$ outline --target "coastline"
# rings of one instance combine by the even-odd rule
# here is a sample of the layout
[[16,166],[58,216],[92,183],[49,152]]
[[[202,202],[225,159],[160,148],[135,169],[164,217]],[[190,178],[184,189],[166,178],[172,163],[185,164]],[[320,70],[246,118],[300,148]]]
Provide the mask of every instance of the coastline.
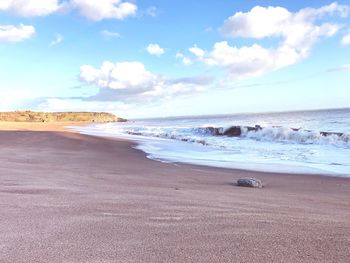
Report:
[[[75,133],[63,127],[73,124],[8,124],[0,123],[0,171],[1,181],[0,190],[2,213],[0,220],[0,261],[23,262],[23,260],[59,262],[65,261],[82,262],[189,262],[193,261],[210,262],[230,261],[235,262],[344,262],[348,259],[350,243],[348,235],[350,231],[350,180],[346,178],[320,175],[286,174],[257,172],[174,163],[168,164],[146,158],[146,154],[133,148],[136,144],[126,140],[92,136]],[[263,189],[242,188],[234,186],[235,179],[245,176],[253,176],[262,179],[265,184]]]
[[[219,157],[214,155],[199,143],[190,143],[179,140],[160,137],[155,136],[131,135],[119,132],[108,131],[103,131],[95,129],[95,123],[91,129],[91,125],[83,126],[70,126],[69,128],[78,133],[88,135],[113,139],[122,139],[129,140],[137,145],[133,147],[143,152],[150,159],[166,163],[178,163],[199,166],[220,168],[233,170],[254,172],[278,174],[300,174],[314,176],[325,176],[350,178],[350,171],[347,169],[340,169],[334,165],[321,163],[315,164],[311,162],[292,162],[277,160],[274,162],[259,161],[241,158],[241,160],[237,159],[227,160],[225,156],[217,152]],[[209,155],[200,155],[198,159],[198,153],[207,153],[208,151]],[[220,161],[220,156],[226,160]],[[190,153],[192,154],[184,154],[184,152]]]

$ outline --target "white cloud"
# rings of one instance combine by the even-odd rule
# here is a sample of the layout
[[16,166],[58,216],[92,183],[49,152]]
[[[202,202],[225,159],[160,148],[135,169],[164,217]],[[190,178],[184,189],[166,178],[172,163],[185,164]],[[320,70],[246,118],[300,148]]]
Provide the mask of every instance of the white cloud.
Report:
[[64,39],[62,35],[58,33],[55,35],[55,39],[49,44],[50,47],[60,44]]
[[35,29],[33,26],[21,24],[17,26],[13,25],[0,25],[0,42],[18,42],[23,41],[32,37],[35,33]]
[[243,78],[261,75],[267,71],[279,68],[286,65],[295,63],[296,57],[295,53],[289,54],[286,50],[286,57],[290,57],[288,61],[283,62],[278,54],[268,49],[266,49],[256,44],[251,46],[238,48],[234,46],[230,46],[226,41],[215,43],[212,51],[204,58],[199,58],[207,64],[213,66],[225,67],[231,76],[237,78]]
[[146,48],[147,52],[152,55],[159,56],[160,56],[165,53],[165,50],[162,48],[157,44],[149,44]]
[[129,16],[135,15],[137,11],[137,7],[134,3],[120,0],[71,0],[71,4],[73,8],[77,8],[82,16],[94,21],[99,21],[105,19],[115,19],[122,20]]
[[25,17],[42,16],[49,15],[64,10],[71,10],[77,9],[82,16],[94,21],[99,21],[105,19],[115,19],[122,20],[129,16],[135,15],[137,11],[137,5],[131,2],[122,0],[50,0],[0,0],[0,11],[4,11],[12,13],[16,15]]
[[350,45],[350,33],[346,34],[348,35],[343,36],[341,40],[341,44],[344,46]]
[[175,57],[177,58],[175,59],[181,59],[182,63],[187,66],[192,64],[193,63],[191,59],[187,57],[183,54],[179,52],[178,52]]
[[16,15],[21,16],[27,17],[38,16],[43,16],[51,14],[63,8],[64,4],[60,4],[58,0],[44,0],[46,1],[40,0],[0,0],[0,11],[7,11]]
[[90,65],[85,65],[81,66],[79,78],[82,82],[91,85],[96,86],[101,89],[99,93],[88,100],[116,100],[120,101],[147,100],[155,100],[167,98],[177,95],[182,95],[202,91],[213,82],[211,78],[197,77],[178,79],[172,79],[165,76],[153,73],[147,70],[142,63],[137,61],[131,62],[122,62],[114,63],[107,61],[105,61],[100,68],[95,68]]
[[102,66],[99,70],[89,65],[84,65],[81,67],[80,78],[83,82],[93,84],[99,87],[105,88],[107,87],[113,89],[141,89],[145,86],[147,86],[154,81],[157,77],[150,72],[145,69],[144,65],[140,62],[122,62],[114,64],[107,61],[102,64]]
[[9,90],[3,90],[1,91],[0,102],[0,111],[10,111],[22,109],[26,108],[22,106],[29,100],[32,100],[37,96],[40,94],[34,94],[34,92],[29,90],[21,89],[19,89],[15,87],[9,87],[8,86]]
[[121,110],[126,110],[129,106],[122,103],[108,102],[103,102],[83,101],[79,99],[59,98],[47,98],[40,103],[36,106],[36,110],[45,111],[83,111],[114,112]]
[[191,59],[187,57],[183,57],[182,61],[185,66],[188,66],[192,64],[193,63]]
[[107,39],[115,38],[119,38],[120,36],[121,35],[117,32],[106,30],[102,30],[101,33],[102,36]]
[[236,37],[249,37],[258,39],[273,36],[279,36],[285,39],[292,38],[296,36],[301,37],[301,36],[305,37],[305,34],[317,30],[317,26],[313,23],[316,19],[326,15],[333,15],[338,14],[342,17],[346,17],[349,11],[349,6],[340,5],[336,3],[331,4],[317,9],[313,8],[305,8],[295,13],[293,13],[282,7],[263,7],[257,6],[253,8],[247,13],[239,12],[236,13],[225,21],[221,31],[227,36]]
[[189,51],[193,54],[198,57],[203,57],[205,53],[206,52],[202,49],[197,47],[197,45],[192,46],[194,47],[189,48]]
[[[157,102],[146,105],[142,104],[142,111],[140,111],[140,104],[136,103],[131,104],[127,103],[111,101],[85,101],[81,99],[57,98],[44,98],[37,102],[29,108],[36,111],[55,112],[69,111],[78,112],[85,111],[92,112],[107,112],[114,113],[116,116],[126,118],[134,118],[149,117],[152,112],[153,116],[159,114],[159,107],[165,108],[171,107],[167,105],[173,101],[165,102],[161,104],[157,103]],[[17,108],[10,108],[15,110],[19,108]],[[175,109],[172,106],[171,109]]]
[[244,37],[263,38],[268,36],[279,35],[281,34],[285,27],[287,22],[291,19],[292,15],[287,9],[280,7],[264,7],[256,6],[246,13],[240,12],[236,13],[225,21],[222,29],[223,33],[227,36],[238,37]]
[[319,8],[305,8],[300,10],[299,13],[301,16],[311,18],[309,19],[314,19],[322,17],[324,14],[328,14],[333,15],[338,14],[343,18],[347,17],[350,11],[350,7],[346,5],[340,5],[336,2],[333,2],[333,3],[323,6]]
[[[225,68],[230,76],[237,79],[258,76],[271,71],[277,70],[296,63],[308,57],[315,43],[323,37],[328,37],[332,36],[339,31],[341,25],[325,22],[324,16],[337,14],[341,17],[346,17],[350,8],[334,3],[317,9],[313,8],[306,8],[294,13],[293,13],[282,7],[262,7],[258,6],[245,13],[241,12],[236,13],[225,21],[221,30],[226,36],[233,37],[239,37],[260,39],[268,37],[273,37],[281,39],[276,48],[270,47],[267,48],[257,44],[242,47],[230,46],[227,41],[215,43],[212,50],[208,52],[195,46],[189,50],[196,56],[197,60],[205,63],[209,65],[215,65]],[[322,18],[322,22],[318,23],[319,18]]]

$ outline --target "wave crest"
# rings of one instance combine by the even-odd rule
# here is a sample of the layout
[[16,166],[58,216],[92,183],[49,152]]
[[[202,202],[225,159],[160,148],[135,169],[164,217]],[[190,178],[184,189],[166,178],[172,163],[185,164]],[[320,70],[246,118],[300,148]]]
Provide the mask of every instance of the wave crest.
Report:
[[198,128],[197,132],[214,136],[219,136],[236,137],[252,139],[259,141],[290,142],[294,143],[307,144],[330,144],[338,146],[350,146],[350,134],[337,132],[316,131],[301,129],[281,127],[277,126],[269,127],[262,127],[258,125],[254,126],[232,126],[224,128],[225,127],[210,127]]

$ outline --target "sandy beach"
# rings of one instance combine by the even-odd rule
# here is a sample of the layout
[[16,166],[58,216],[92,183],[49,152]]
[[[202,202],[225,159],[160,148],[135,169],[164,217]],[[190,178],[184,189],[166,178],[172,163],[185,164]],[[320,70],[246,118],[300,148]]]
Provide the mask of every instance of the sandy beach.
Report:
[[[133,144],[128,141],[82,135],[64,129],[62,124],[0,123],[0,262],[350,262],[350,179],[312,175],[280,174],[262,173],[180,164],[167,164],[147,159],[144,153],[132,148]],[[234,185],[237,178],[251,176],[264,180],[265,187],[261,189],[242,188]]]

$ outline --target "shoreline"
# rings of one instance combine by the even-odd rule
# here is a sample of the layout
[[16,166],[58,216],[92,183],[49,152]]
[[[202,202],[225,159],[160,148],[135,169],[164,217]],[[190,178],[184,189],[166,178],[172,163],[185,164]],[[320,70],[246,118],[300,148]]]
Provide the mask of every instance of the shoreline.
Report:
[[94,124],[98,124],[100,123],[77,122],[55,122],[49,123],[17,122],[0,122],[0,131],[62,131],[75,133],[87,136],[98,137],[114,140],[124,140],[130,142],[130,147],[138,151],[142,152],[145,156],[145,158],[158,162],[171,165],[171,164],[178,165],[176,164],[204,167],[210,168],[230,170],[237,171],[258,173],[265,174],[291,175],[314,176],[343,178],[350,179],[349,175],[344,175],[335,173],[333,174],[324,170],[319,170],[322,171],[325,173],[294,172],[267,171],[229,167],[216,166],[212,165],[198,164],[189,162],[173,161],[165,159],[161,159],[153,158],[148,156],[149,154],[143,150],[136,148],[143,143],[142,142],[124,137],[120,137],[104,135],[96,135],[92,134],[82,133],[73,127],[84,127],[88,125]]
[[[159,155],[154,156],[151,152],[147,152],[147,146],[150,141],[152,146],[153,139],[156,143],[157,138],[148,137],[142,138],[134,138],[131,136],[126,135],[106,134],[99,132],[89,131],[76,129],[77,127],[72,126],[67,128],[70,129],[74,132],[85,135],[100,137],[112,139],[120,139],[127,140],[134,144],[133,148],[143,152],[148,159],[170,164],[184,164],[197,166],[210,167],[220,169],[225,169],[252,172],[278,174],[289,174],[315,176],[340,177],[350,179],[350,174],[331,171],[325,169],[303,166],[279,163],[253,163],[247,162],[242,164],[237,161],[232,163],[236,163],[236,167],[233,165],[228,163],[220,164],[214,160],[210,161],[206,160],[207,161],[193,159],[189,160],[179,160],[179,158],[173,158]],[[254,169],[247,168],[250,166],[261,167]],[[183,143],[180,141],[175,141],[175,143]],[[78,125],[83,128],[86,125]],[[172,142],[174,141],[170,140],[168,141]],[[295,171],[290,171],[294,169]]]
[[[0,261],[13,262],[33,261],[40,262],[199,262],[346,262],[350,253],[350,241],[348,235],[350,231],[350,179],[337,177],[263,173],[185,164],[168,164],[148,159],[142,151],[133,148],[134,143],[126,140],[105,138],[75,133],[55,125],[34,126],[26,125],[11,126],[11,131],[3,129],[0,122],[0,204],[2,211],[0,218]],[[253,175],[265,183],[264,189],[252,189],[233,186],[236,179]]]

